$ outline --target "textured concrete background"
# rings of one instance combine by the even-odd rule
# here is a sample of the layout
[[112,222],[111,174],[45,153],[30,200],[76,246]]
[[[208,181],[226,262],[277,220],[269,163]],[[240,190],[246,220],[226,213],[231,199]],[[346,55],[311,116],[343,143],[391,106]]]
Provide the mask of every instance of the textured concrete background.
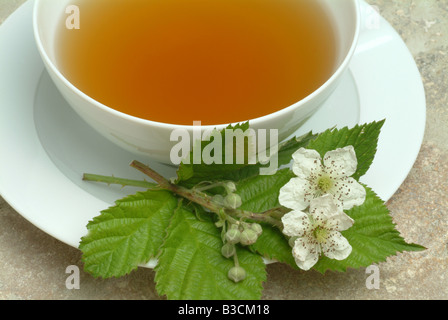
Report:
[[[420,253],[405,253],[389,259],[384,263],[379,264],[380,274],[380,289],[368,290],[365,284],[367,276],[365,269],[350,271],[346,273],[328,273],[324,276],[314,272],[297,272],[284,265],[276,264],[268,266],[268,278],[266,284],[263,299],[448,299],[448,128],[448,0],[370,0],[367,2],[378,7],[382,16],[392,24],[406,42],[420,69],[427,96],[427,130],[420,154],[408,178],[388,204],[399,230],[407,241],[419,243],[429,249]],[[20,216],[0,196],[0,299],[160,299],[155,292],[154,274],[153,270],[141,268],[129,275],[120,279],[98,280],[81,271],[80,290],[68,290],[64,284],[68,275],[64,272],[68,265],[77,265],[82,270],[79,251],[56,240],[35,227]],[[0,24],[21,4],[24,0],[0,0]]]

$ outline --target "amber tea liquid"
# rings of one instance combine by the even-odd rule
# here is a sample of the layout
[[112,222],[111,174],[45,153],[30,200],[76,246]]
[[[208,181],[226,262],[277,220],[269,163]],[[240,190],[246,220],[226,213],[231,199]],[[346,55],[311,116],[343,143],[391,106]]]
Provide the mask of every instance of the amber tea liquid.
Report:
[[67,79],[79,89],[94,99],[114,109],[133,116],[165,123],[192,125],[193,121],[201,121],[204,126],[243,121],[269,114],[291,105],[305,97],[322,85],[334,72],[336,56],[336,44],[331,21],[316,0],[79,0],[72,2],[80,8],[80,30],[68,30],[62,21],[57,44],[57,59],[59,68]]

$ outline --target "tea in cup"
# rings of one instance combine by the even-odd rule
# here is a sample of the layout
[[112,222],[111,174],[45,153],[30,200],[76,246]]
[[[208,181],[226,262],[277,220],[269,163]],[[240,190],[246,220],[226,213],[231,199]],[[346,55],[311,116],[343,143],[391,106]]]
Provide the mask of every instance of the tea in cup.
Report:
[[[277,129],[280,141],[289,136],[324,103],[336,87],[354,52],[359,32],[359,8],[356,0],[73,0],[35,0],[34,29],[38,47],[49,74],[62,94],[77,113],[97,131],[124,148],[162,162],[169,163],[170,150],[175,142],[169,140],[172,130],[181,128],[193,132],[193,121],[200,121],[204,127],[225,128],[229,124],[248,121],[253,129]],[[70,28],[69,21],[77,22]]]

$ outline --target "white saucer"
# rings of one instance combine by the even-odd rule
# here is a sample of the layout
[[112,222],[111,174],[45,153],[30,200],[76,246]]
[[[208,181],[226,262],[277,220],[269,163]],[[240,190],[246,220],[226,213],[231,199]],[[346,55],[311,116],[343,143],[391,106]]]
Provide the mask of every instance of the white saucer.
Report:
[[[134,159],[149,163],[149,161],[118,148],[97,134],[74,113],[57,91],[45,71],[34,43],[32,28],[32,12],[33,0],[29,0],[5,21],[0,31],[0,194],[16,211],[36,226],[56,238],[74,247],[78,247],[80,238],[86,233],[86,223],[116,200],[134,192],[137,188],[123,188],[94,183],[82,182],[81,177],[84,172],[139,179],[145,178],[128,165]],[[340,127],[386,119],[386,123],[381,136],[377,156],[369,172],[361,180],[371,187],[386,201],[392,196],[406,178],[416,159],[424,136],[426,113],[425,96],[419,72],[412,57],[402,40],[389,24],[381,18],[378,28],[363,30],[358,49],[344,81],[322,109],[316,114],[298,131],[298,135],[312,130],[319,132],[336,125]],[[152,167],[168,177],[175,175],[175,169],[151,162]],[[373,14],[366,3],[361,3],[364,14]]]

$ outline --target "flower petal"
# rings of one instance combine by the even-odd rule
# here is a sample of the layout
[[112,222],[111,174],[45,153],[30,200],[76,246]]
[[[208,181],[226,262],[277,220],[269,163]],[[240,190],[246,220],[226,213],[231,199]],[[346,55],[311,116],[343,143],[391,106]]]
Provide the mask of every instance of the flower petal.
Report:
[[366,196],[366,191],[364,187],[353,178],[344,178],[339,181],[338,184],[340,188],[338,193],[337,198],[342,204],[344,210],[349,210],[355,206],[358,206],[363,204],[365,200]]
[[320,252],[321,252],[320,247],[318,243],[314,241],[311,241],[306,237],[302,238],[299,238],[295,241],[293,250],[292,251],[293,256],[298,267],[306,271],[310,270],[317,262],[319,260]]
[[353,226],[354,222],[355,221],[342,211],[340,211],[339,214],[334,216],[326,221],[325,227],[332,230],[339,231],[343,231],[347,230]]
[[331,231],[328,235],[327,241],[325,244],[321,244],[322,248],[322,251],[324,255],[331,259],[340,260],[344,260],[352,253],[352,248],[347,239],[343,237],[341,233],[336,231]]
[[309,211],[313,218],[316,222],[323,221],[327,220],[332,217],[339,214],[340,209],[338,207],[332,195],[327,194],[320,197],[310,200],[310,206]]
[[282,216],[282,222],[284,227],[283,232],[286,235],[292,237],[302,237],[305,233],[311,229],[311,223],[307,214],[303,212],[299,211],[292,211]]
[[341,207],[342,206],[338,206],[332,195],[327,194],[311,201],[309,210],[316,224],[320,225],[328,229],[339,231],[343,231],[348,229],[354,224],[354,220],[344,213]]
[[332,178],[336,177],[351,176],[356,172],[358,163],[355,151],[353,146],[346,146],[348,147],[338,149],[331,151],[327,152],[323,160],[325,171],[330,174]]
[[322,162],[320,155],[316,150],[312,150],[303,148],[301,148],[292,155],[294,161],[292,167],[292,171],[299,177],[305,179],[309,177],[310,175],[318,173],[322,171]]
[[312,192],[312,186],[309,181],[304,179],[298,178],[292,178],[289,182],[284,185],[280,190],[279,197],[279,203],[283,206],[290,209],[297,210],[303,210],[307,208],[311,199],[315,196]]

